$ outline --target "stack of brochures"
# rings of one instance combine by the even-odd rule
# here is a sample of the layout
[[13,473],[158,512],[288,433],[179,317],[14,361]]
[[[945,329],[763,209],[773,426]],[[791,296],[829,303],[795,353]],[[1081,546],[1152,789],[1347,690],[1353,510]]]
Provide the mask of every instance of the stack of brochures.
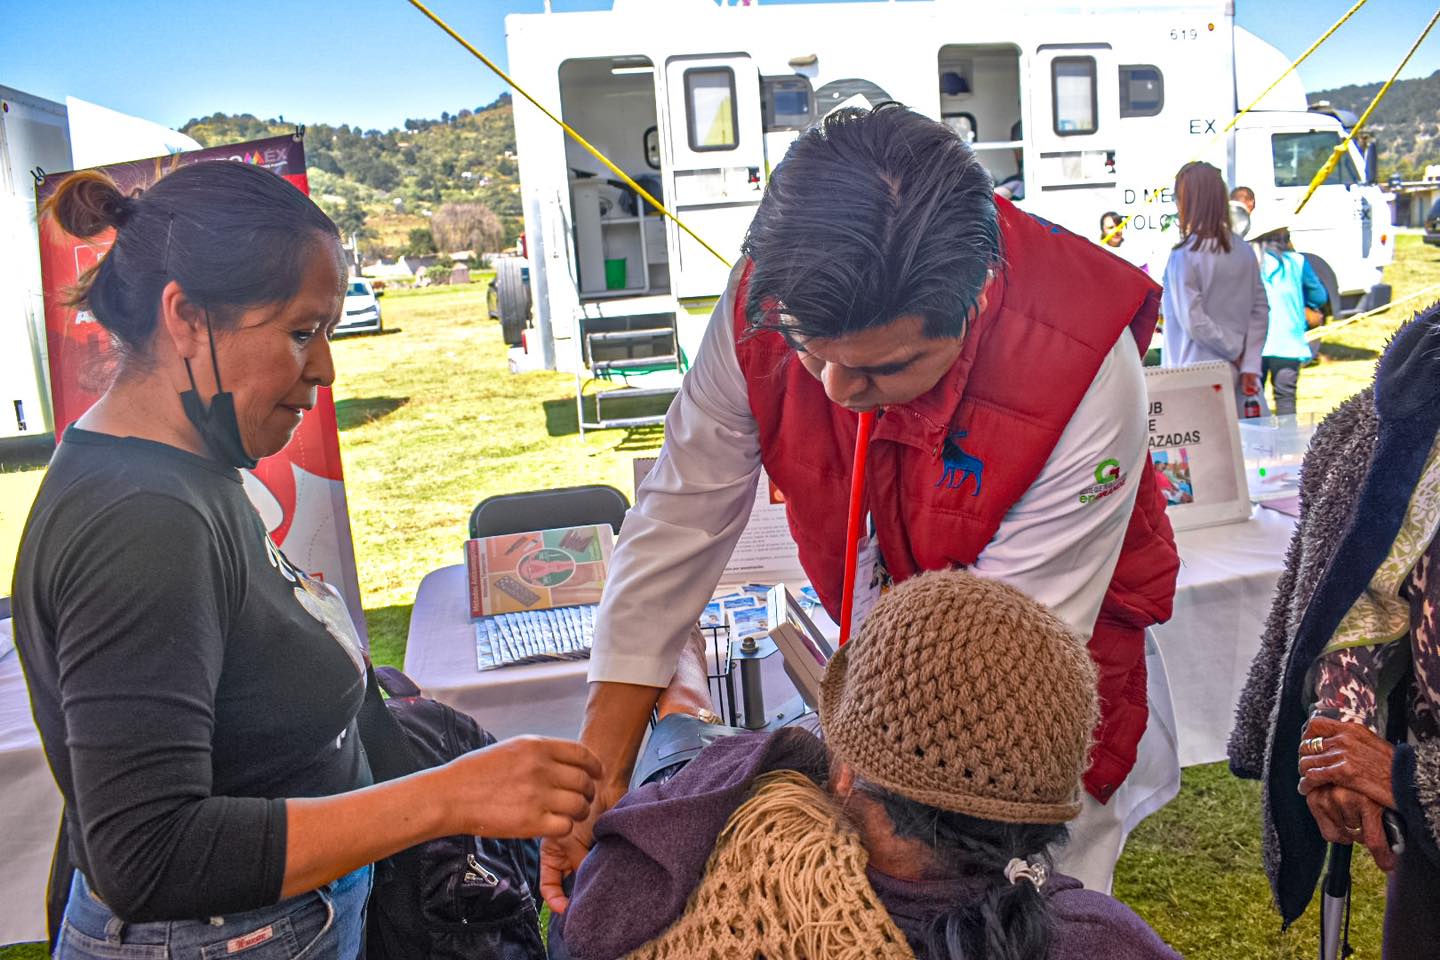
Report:
[[613,532],[608,523],[495,536],[468,541],[465,549],[470,595],[470,612],[475,624],[478,669],[483,671],[511,665],[586,658],[590,654],[596,609],[603,589],[613,545]]
[[[703,630],[725,629],[732,640],[739,641],[750,635],[765,635],[770,629],[767,606],[767,597],[774,584],[744,584],[737,590],[716,596],[707,604],[698,621],[698,626]],[[820,606],[819,598],[807,583],[795,599],[804,609],[812,609]]]

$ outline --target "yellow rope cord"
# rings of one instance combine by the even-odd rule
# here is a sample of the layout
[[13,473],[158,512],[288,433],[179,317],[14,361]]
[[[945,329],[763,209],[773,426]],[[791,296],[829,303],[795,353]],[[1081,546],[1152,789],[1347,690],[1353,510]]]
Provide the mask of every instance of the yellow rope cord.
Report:
[[1294,213],[1299,214],[1319,186],[1327,179],[1354,138],[1365,125],[1374,111],[1404,68],[1440,18],[1440,9],[1438,9],[1390,77],[1380,89],[1370,104],[1340,144],[1334,148],[1331,155],[1312,179],[1306,192]]
[[561,128],[576,142],[598,160],[661,214],[673,221],[677,226],[728,267],[732,264],[626,173],[589,142],[578,132],[530,94],[493,61],[471,44],[419,0],[407,0],[410,4],[422,13],[498,76],[509,86]]
[[1305,335],[1306,341],[1314,341],[1326,338],[1337,330],[1356,322],[1365,319],[1381,314],[1399,305],[1432,293],[1440,293],[1440,284],[1434,284],[1408,296],[1363,313],[1357,314],[1337,323],[1327,325],[1308,331]]
[[[1289,65],[1260,95],[1255,98],[1197,151],[1187,163],[1197,161],[1222,137],[1229,133],[1241,119],[1249,113],[1287,77],[1293,72],[1363,6],[1369,0],[1358,0],[1347,11]],[[1104,235],[1101,242],[1105,243],[1127,226],[1136,213],[1132,213]],[[1141,210],[1153,202],[1163,189],[1163,185],[1153,191],[1144,191],[1145,197],[1141,205]]]

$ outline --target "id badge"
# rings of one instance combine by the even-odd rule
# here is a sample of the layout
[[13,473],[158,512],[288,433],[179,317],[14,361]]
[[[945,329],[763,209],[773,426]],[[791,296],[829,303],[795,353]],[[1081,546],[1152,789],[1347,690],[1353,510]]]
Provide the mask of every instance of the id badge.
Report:
[[885,577],[885,571],[877,540],[873,535],[866,535],[860,540],[857,550],[856,579],[854,584],[852,618],[850,636],[857,636],[861,624],[882,594]]

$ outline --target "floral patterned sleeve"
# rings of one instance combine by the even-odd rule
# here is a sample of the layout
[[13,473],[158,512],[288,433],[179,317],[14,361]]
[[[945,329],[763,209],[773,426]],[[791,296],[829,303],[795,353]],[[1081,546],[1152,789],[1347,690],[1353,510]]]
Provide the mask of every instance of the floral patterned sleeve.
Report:
[[1383,669],[1396,653],[1402,651],[1401,640],[1380,646],[1361,646],[1344,648],[1323,654],[1317,662],[1315,676],[1315,701],[1312,714],[1342,721],[1360,723],[1378,734],[1378,707],[1376,690]]
[[[1412,639],[1408,632],[1390,643],[1344,647],[1323,653],[1316,661],[1313,714],[1347,722],[1361,723],[1381,737],[1377,691],[1382,673],[1395,656],[1406,654]],[[1432,587],[1428,573],[1440,542],[1430,544],[1400,588],[1400,596],[1409,608],[1409,619],[1412,631],[1426,611],[1427,588]]]

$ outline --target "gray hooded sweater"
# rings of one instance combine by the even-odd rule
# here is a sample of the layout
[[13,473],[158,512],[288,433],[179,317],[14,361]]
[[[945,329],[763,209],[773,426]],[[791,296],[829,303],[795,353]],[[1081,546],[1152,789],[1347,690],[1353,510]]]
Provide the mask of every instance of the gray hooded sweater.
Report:
[[[1308,716],[1307,672],[1388,552],[1404,518],[1411,494],[1440,426],[1440,307],[1438,303],[1399,330],[1378,365],[1375,384],[1345,402],[1319,426],[1305,458],[1300,491],[1301,513],[1262,639],[1238,706],[1229,746],[1230,769],[1238,776],[1263,780],[1263,855],[1276,903],[1286,925],[1301,915],[1311,899],[1323,865],[1325,843],[1297,788],[1299,735]],[[1396,748],[1391,782],[1411,840],[1432,857],[1440,857],[1440,743],[1430,742]]]

